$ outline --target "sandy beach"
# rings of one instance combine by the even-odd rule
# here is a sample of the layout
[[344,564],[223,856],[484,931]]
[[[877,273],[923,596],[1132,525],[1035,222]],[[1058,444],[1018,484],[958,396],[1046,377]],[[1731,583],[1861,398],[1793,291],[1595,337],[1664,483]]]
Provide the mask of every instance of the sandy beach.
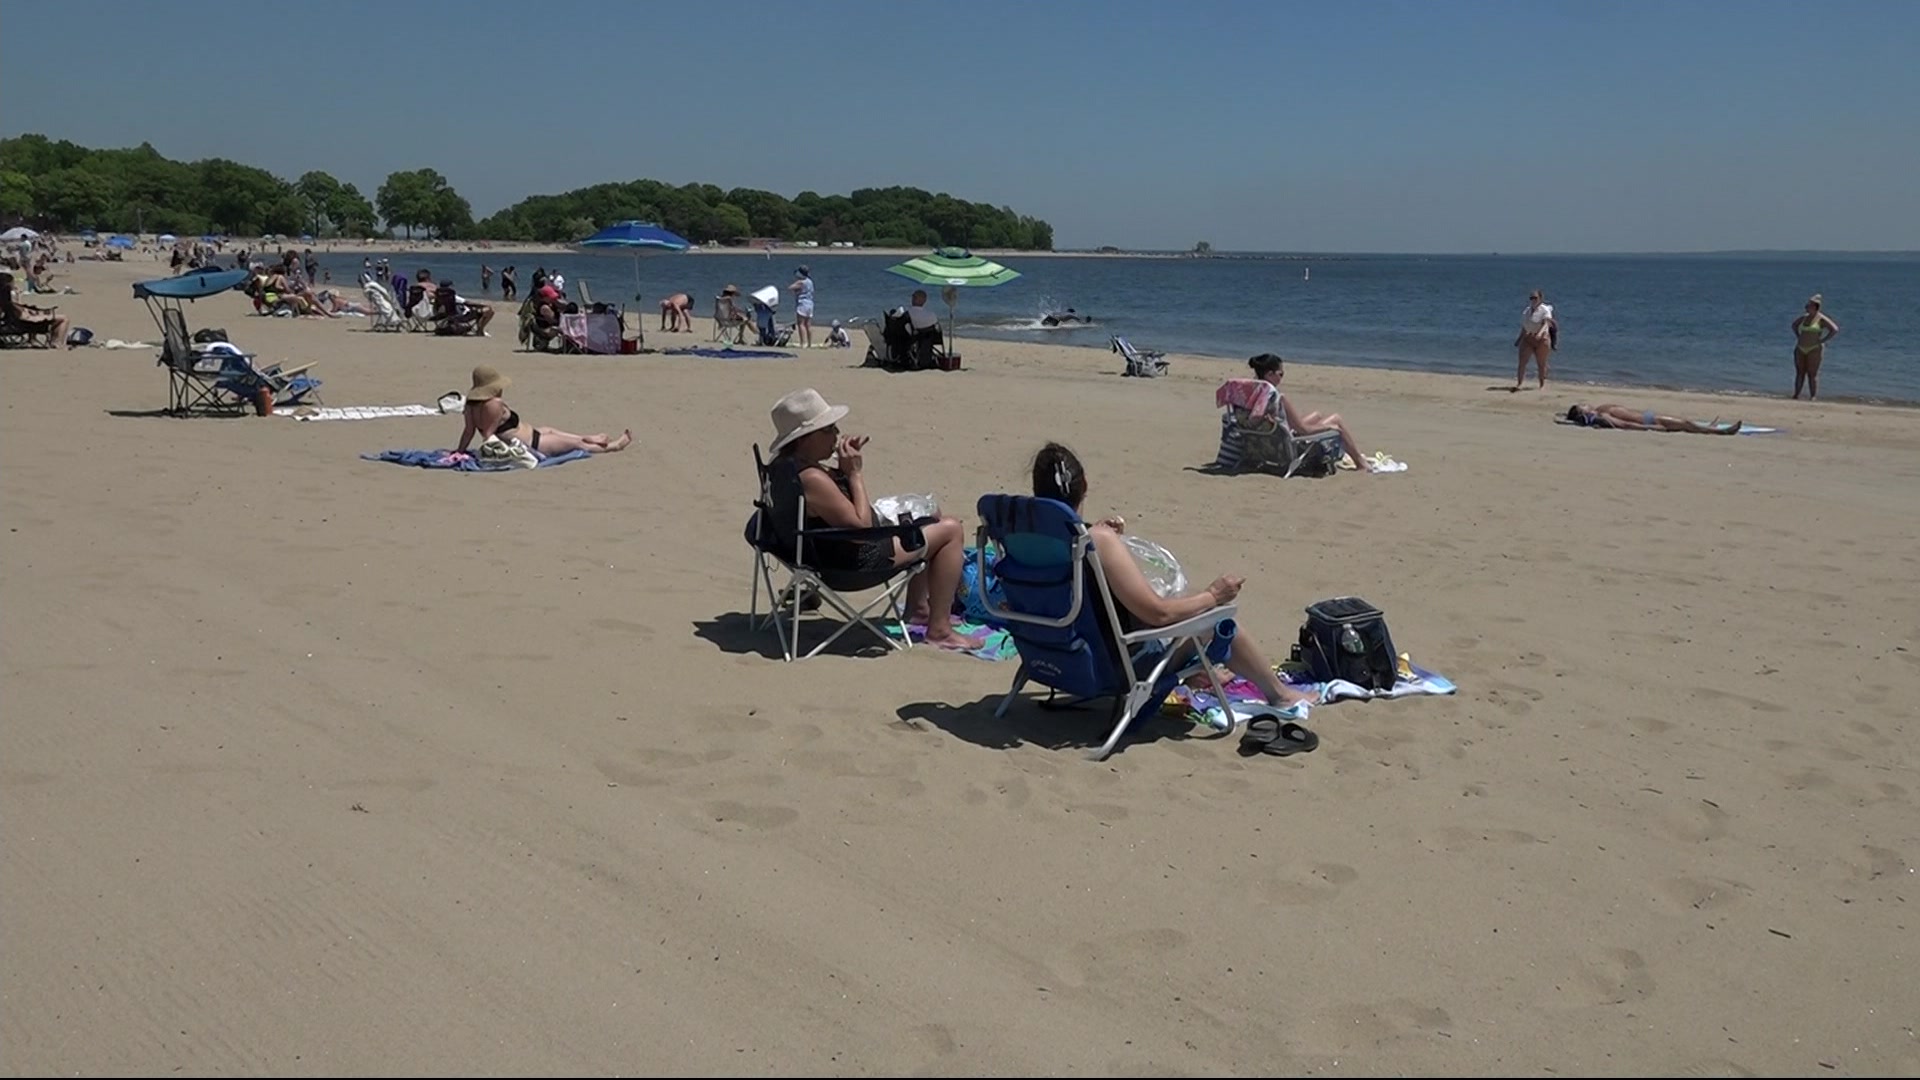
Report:
[[[1288,391],[1411,468],[1318,480],[1204,476],[1218,433],[1212,388],[1244,367],[1178,356],[1165,380],[1125,380],[1108,352],[963,340],[966,371],[902,375],[860,369],[858,348],[766,361],[516,354],[509,310],[487,340],[367,333],[367,320],[265,319],[232,293],[188,308],[267,361],[316,362],[329,406],[432,402],[485,362],[513,377],[509,400],[531,422],[585,433],[633,428],[634,449],[551,470],[480,477],[361,461],[382,448],[451,446],[458,416],[345,422],[159,417],[167,382],[148,349],[0,353],[1,816],[1,1042],[7,1074],[1425,1074],[1891,1075],[1920,1073],[1920,754],[1920,415],[1908,409],[1576,387],[1508,395],[1512,355],[1489,356],[1486,379],[1291,365]],[[922,649],[782,663],[772,636],[747,631],[752,445],[769,441],[771,402],[803,385],[851,407],[876,492],[930,492],[966,519],[982,492],[1024,491],[1029,457],[1049,437],[1074,447],[1091,472],[1090,515],[1113,513],[1178,554],[1192,580],[1243,573],[1242,630],[1283,655],[1311,601],[1355,593],[1384,608],[1399,648],[1459,685],[1458,695],[1317,707],[1317,753],[1254,759],[1172,722],[1151,727],[1099,765],[1081,752],[1104,734],[1097,715],[991,714],[1015,667]],[[97,339],[158,340],[129,282],[165,271],[137,260],[57,268],[79,295],[46,297]],[[1598,398],[1789,429],[1763,438],[1659,435],[1556,427],[1553,412]],[[649,346],[706,344],[706,334],[660,335],[647,311]]]

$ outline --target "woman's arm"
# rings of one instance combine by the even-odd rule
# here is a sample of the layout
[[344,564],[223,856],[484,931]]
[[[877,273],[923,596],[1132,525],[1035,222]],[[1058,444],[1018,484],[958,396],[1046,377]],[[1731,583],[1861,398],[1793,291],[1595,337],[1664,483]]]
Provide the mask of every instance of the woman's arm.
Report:
[[1118,533],[1103,525],[1095,525],[1090,532],[1116,602],[1144,626],[1153,627],[1172,625],[1201,614],[1225,602],[1218,593],[1233,579],[1221,579],[1197,595],[1163,598],[1156,593]]
[[465,423],[462,434],[457,447],[458,452],[467,452],[474,437],[478,432],[476,417],[478,409],[471,408],[463,410]]
[[1297,411],[1289,398],[1282,394],[1278,399],[1288,429],[1296,435],[1314,434],[1331,429],[1323,425],[1309,425]]
[[810,512],[830,526],[838,528],[867,528],[873,525],[871,507],[865,497],[864,483],[858,472],[848,473],[852,498],[842,492],[823,467],[801,468],[799,478]]
[[1823,345],[1834,337],[1840,332],[1840,328],[1837,323],[1828,316],[1823,313],[1820,317],[1821,321],[1829,329],[1826,335],[1822,340]]

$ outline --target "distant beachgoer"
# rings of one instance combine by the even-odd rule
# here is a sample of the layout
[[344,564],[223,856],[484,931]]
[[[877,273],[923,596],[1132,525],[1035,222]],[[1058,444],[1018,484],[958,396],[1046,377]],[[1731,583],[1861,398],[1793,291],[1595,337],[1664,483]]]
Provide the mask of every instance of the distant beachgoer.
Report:
[[852,343],[848,332],[841,320],[835,319],[832,323],[830,332],[827,339],[827,346],[835,348],[843,348],[850,347]]
[[613,438],[604,433],[584,436],[524,423],[518,414],[505,403],[502,394],[512,381],[489,366],[481,365],[472,370],[472,386],[465,396],[464,428],[456,450],[467,453],[474,439],[497,435],[503,439],[516,439],[542,458],[582,450],[597,454],[623,450],[633,441],[630,429]]
[[691,295],[684,292],[678,292],[660,301],[660,330],[669,332],[692,331],[691,312],[693,303]]
[[52,311],[17,302],[13,285],[14,279],[12,273],[0,272],[0,316],[6,323],[26,328],[32,335],[44,335],[44,348],[53,349],[57,343],[67,343],[69,350],[74,346],[68,340],[71,320]]
[[515,269],[514,265],[508,265],[500,270],[500,279],[503,300],[513,300],[517,298],[517,286],[515,280]]
[[814,283],[810,276],[808,266],[802,265],[795,270],[796,280],[789,285],[789,290],[796,294],[795,311],[796,324],[795,331],[803,347],[812,347],[811,332],[811,322],[814,312]]
[[1049,327],[1070,324],[1091,324],[1092,319],[1078,314],[1074,308],[1069,307],[1063,312],[1050,312],[1042,317],[1042,324]]
[[554,289],[564,296],[566,292],[565,283],[566,285],[564,273],[556,272],[550,276],[550,281]]
[[1818,376],[1824,353],[1824,345],[1839,333],[1840,329],[1837,323],[1822,312],[1823,297],[1816,293],[1806,302],[1804,315],[1795,319],[1793,325],[1796,341],[1794,354],[1795,380],[1793,398],[1798,400],[1803,386],[1807,389],[1809,401],[1817,398]]
[[483,263],[480,269],[480,275],[483,294],[487,294],[490,290],[493,276],[493,271],[491,267]]
[[[1373,471],[1355,439],[1345,426],[1342,417],[1336,413],[1323,414],[1318,412],[1300,414],[1286,394],[1280,393],[1279,403],[1288,427],[1297,437],[1336,430],[1340,435],[1344,450],[1360,468]],[[1251,357],[1248,363],[1255,376],[1279,390],[1284,376],[1284,360],[1276,354],[1267,353]]]
[[363,258],[363,279],[374,276],[375,269],[373,262],[369,255]]
[[1524,311],[1519,335],[1515,343],[1518,350],[1518,362],[1515,391],[1522,389],[1529,357],[1535,361],[1540,389],[1544,389],[1549,373],[1549,356],[1557,336],[1557,323],[1552,306],[1543,302],[1543,293],[1535,289],[1530,296],[1528,307]]
[[1611,403],[1590,406],[1582,404],[1572,405],[1565,415],[1568,421],[1583,426],[1629,430],[1655,430],[1673,432],[1728,435],[1740,433],[1742,422],[1737,420],[1728,425],[1706,424],[1671,416],[1658,414],[1652,409],[1641,410]]
[[306,249],[304,256],[307,279],[310,283],[319,277],[319,263],[311,249]]

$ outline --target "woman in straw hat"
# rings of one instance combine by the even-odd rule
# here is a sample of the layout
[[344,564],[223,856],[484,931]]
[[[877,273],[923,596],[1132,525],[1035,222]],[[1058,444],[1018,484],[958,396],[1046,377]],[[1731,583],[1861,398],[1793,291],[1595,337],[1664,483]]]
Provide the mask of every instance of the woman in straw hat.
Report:
[[491,435],[506,440],[516,439],[541,457],[564,454],[577,450],[585,450],[591,453],[615,452],[626,448],[632,441],[630,428],[612,440],[604,433],[585,436],[573,434],[549,427],[539,427],[523,422],[518,414],[504,402],[503,393],[512,381],[490,366],[481,365],[472,370],[472,386],[465,396],[464,427],[457,449],[465,453],[477,435],[483,441]]
[[1836,322],[1822,312],[1823,297],[1815,293],[1806,303],[1803,315],[1795,319],[1792,327],[1796,337],[1794,356],[1795,380],[1793,398],[1798,399],[1804,386],[1810,400],[1817,398],[1818,376],[1824,353],[1824,347],[1840,330]]
[[[771,412],[775,433],[771,479],[775,513],[792,513],[803,493],[808,513],[807,527],[836,528],[871,528],[890,524],[876,519],[865,485],[863,452],[867,436],[842,436],[837,423],[849,413],[846,406],[829,405],[816,390],[798,390],[777,401]],[[964,529],[960,521],[944,514],[921,525],[926,547],[909,551],[897,540],[822,542],[819,547],[821,557],[847,569],[874,570],[905,566],[924,557],[928,570],[914,577],[908,588],[906,623],[926,626],[925,642],[946,649],[973,650],[981,644],[954,631],[951,615],[963,568]],[[825,467],[828,459],[836,459],[834,468]]]

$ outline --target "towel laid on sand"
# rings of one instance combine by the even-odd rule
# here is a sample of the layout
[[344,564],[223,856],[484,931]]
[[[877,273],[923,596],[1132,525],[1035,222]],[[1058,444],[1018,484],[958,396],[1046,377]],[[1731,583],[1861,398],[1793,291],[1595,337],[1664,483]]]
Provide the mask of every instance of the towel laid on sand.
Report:
[[436,406],[420,404],[350,406],[344,407],[305,407],[289,411],[276,411],[273,415],[284,416],[303,421],[363,420],[382,418],[443,415],[442,410]]
[[[1408,465],[1404,462],[1395,459],[1387,453],[1377,451],[1367,455],[1366,471],[1378,474],[1398,473],[1408,471]],[[1359,469],[1349,454],[1341,458],[1337,464],[1337,468],[1350,471]]]
[[[969,651],[969,655],[986,660],[995,661],[1018,658],[1017,649],[1010,634],[1006,630],[956,617],[953,622],[954,630],[963,636],[981,641],[981,647]],[[926,625],[909,623],[906,628],[911,641],[924,642]],[[899,638],[899,624],[890,622],[886,626],[887,633],[893,638]]]
[[[1786,429],[1744,424],[1737,435],[1766,435],[1786,433]],[[1636,429],[1620,429],[1605,427],[1601,425],[1584,425],[1568,420],[1563,416],[1556,416],[1553,421],[1559,425],[1605,430],[1638,430]],[[1702,426],[1709,427],[1729,425],[1716,421],[1693,421]],[[1657,432],[1663,434],[1672,432]]]
[[738,359],[791,358],[797,354],[776,350],[696,347],[687,347],[664,350],[663,355],[676,356],[691,356],[729,360]]
[[[471,454],[464,454],[448,449],[397,449],[362,455],[365,460],[385,462],[428,469],[491,473],[515,471],[515,466],[505,461],[484,461]],[[549,456],[539,462],[538,469],[561,465],[592,456],[588,450],[576,450],[565,454]]]
[[[1345,700],[1363,700],[1420,695],[1450,695],[1456,692],[1455,684],[1444,677],[1409,663],[1410,677],[1401,677],[1390,690],[1372,690],[1341,680],[1323,684],[1307,681],[1298,673],[1282,668],[1278,673],[1289,686],[1310,696],[1318,695],[1323,705]],[[1183,685],[1175,688],[1162,710],[1225,731],[1224,715],[1210,690],[1196,690]],[[1236,720],[1248,720],[1255,714],[1238,706],[1262,704],[1264,700],[1257,687],[1248,680],[1237,677],[1225,687]],[[1301,708],[1296,719],[1304,719],[1308,709]]]

